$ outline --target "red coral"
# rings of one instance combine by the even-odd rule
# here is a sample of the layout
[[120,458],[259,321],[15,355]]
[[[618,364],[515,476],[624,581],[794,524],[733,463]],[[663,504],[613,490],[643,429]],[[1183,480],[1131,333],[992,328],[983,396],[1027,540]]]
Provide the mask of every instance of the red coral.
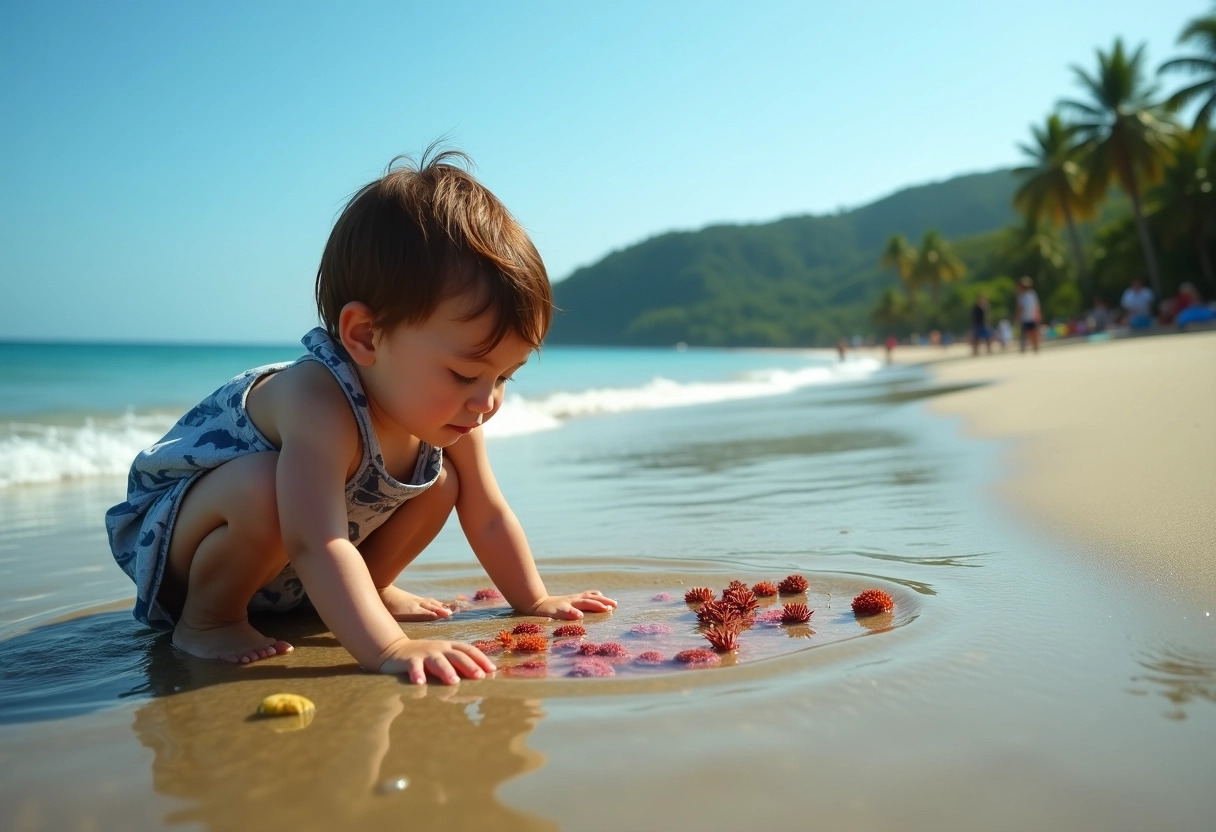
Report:
[[601,659],[590,658],[576,661],[574,667],[569,673],[570,676],[579,677],[609,677],[615,675],[615,670],[609,663]]
[[521,635],[515,639],[511,649],[515,652],[530,653],[536,653],[545,652],[548,648],[548,641],[544,636],[529,633]]
[[707,587],[696,587],[687,591],[684,596],[685,601],[691,604],[708,602],[714,600],[714,594],[713,590]]
[[852,609],[857,616],[866,616],[893,611],[894,602],[891,596],[884,591],[877,589],[867,589],[855,597],[852,602]]
[[533,622],[527,622],[516,625],[511,632],[516,635],[529,634],[540,634],[542,631],[541,625]]
[[730,652],[738,649],[738,629],[726,626],[717,625],[710,628],[703,634],[707,641],[719,652]]
[[647,651],[638,655],[635,659],[636,662],[643,664],[658,664],[664,661],[663,657],[658,651]]
[[494,640],[478,640],[471,643],[473,646],[487,654],[493,654],[501,652],[504,646],[498,641]]
[[510,632],[503,630],[498,633],[496,637],[501,646],[506,649],[510,649],[513,640],[513,636]]
[[808,588],[809,584],[806,578],[798,574],[793,574],[788,576],[779,583],[778,587],[780,594],[799,594],[805,592]]
[[784,604],[781,619],[782,623],[791,624],[798,624],[807,623],[813,613],[806,604],[796,603],[792,604]]
[[744,618],[753,613],[758,604],[756,597],[746,585],[733,585],[723,592],[722,603],[739,612]]
[[698,665],[716,664],[720,662],[720,657],[712,650],[700,648],[681,651],[675,655],[674,660],[680,663]]
[[476,591],[473,597],[473,601],[498,600],[502,600],[503,598],[502,594],[496,589],[492,588],[484,588]]
[[585,628],[580,624],[567,624],[557,627],[553,632],[553,636],[558,637],[567,637],[584,636],[586,632]]
[[777,585],[767,581],[763,581],[756,584],[752,587],[753,594],[758,597],[771,597],[777,595],[779,591]]
[[748,589],[747,584],[738,580],[734,580],[729,583],[727,587],[723,592],[723,596],[732,591],[736,591],[740,589]]

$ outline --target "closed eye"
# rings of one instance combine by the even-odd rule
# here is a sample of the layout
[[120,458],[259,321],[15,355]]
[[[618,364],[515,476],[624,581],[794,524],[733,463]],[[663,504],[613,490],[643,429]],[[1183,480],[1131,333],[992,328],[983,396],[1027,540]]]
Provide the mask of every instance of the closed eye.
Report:
[[453,377],[457,383],[466,386],[471,386],[477,382],[477,377],[467,377],[453,371],[451,371]]

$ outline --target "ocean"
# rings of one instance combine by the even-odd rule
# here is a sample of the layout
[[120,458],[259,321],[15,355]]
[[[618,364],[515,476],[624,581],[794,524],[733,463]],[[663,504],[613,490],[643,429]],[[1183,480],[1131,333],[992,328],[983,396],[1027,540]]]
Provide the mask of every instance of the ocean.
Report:
[[[1207,632],[1149,589],[1094,568],[1094,558],[1053,538],[994,497],[993,488],[1018,460],[1015,445],[966,438],[958,421],[930,414],[925,402],[952,392],[921,367],[885,367],[876,353],[851,355],[806,351],[548,348],[519,373],[488,433],[496,478],[527,534],[542,575],[552,592],[599,588],[622,603],[614,615],[587,617],[588,637],[664,654],[659,666],[618,663],[607,678],[575,678],[556,648],[538,673],[503,655],[495,679],[419,689],[359,670],[314,617],[286,617],[269,624],[298,647],[289,655],[241,668],[187,658],[129,618],[131,588],[108,554],[101,515],[122,496],[129,459],[203,395],[248,366],[295,358],[298,347],[0,345],[0,766],[0,809],[14,828],[397,828],[403,822],[506,830],[711,829],[770,824],[868,829],[1203,829],[1216,811],[1208,781],[1216,726],[1216,673]],[[779,579],[794,572],[808,578],[809,625],[752,628],[718,667],[688,668],[669,661],[672,651],[703,643],[682,594],[688,587]],[[488,580],[453,520],[398,583],[437,598],[468,598]],[[486,639],[515,623],[508,609],[468,603],[450,621],[404,626],[412,637]],[[252,717],[260,697],[286,690],[318,703],[311,724],[271,723]],[[896,600],[893,614],[858,619],[848,601],[864,588],[881,588]]]

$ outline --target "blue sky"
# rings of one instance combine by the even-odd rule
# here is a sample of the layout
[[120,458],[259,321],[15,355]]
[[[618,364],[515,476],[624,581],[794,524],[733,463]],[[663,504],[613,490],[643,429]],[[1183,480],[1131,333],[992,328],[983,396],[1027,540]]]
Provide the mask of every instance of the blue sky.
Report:
[[402,152],[417,153],[439,136],[474,156],[477,174],[529,229],[554,279],[655,234],[723,222],[755,222],[864,204],[902,187],[1018,163],[1017,146],[1060,98],[1079,94],[1069,65],[1091,67],[1116,36],[1147,45],[1152,69],[1171,55],[1185,22],[1209,10],[1205,3],[1030,0],[1021,3],[873,2],[852,7],[818,2],[449,2],[442,4],[355,2],[13,2],[0,7],[0,339],[232,342],[292,342],[314,324],[313,279],[323,242],[346,197]]

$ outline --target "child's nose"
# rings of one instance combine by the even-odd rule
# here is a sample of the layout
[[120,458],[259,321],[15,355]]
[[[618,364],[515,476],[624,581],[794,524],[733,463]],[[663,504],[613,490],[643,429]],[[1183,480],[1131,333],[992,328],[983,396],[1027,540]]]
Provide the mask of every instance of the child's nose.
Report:
[[491,388],[483,391],[479,391],[470,397],[467,406],[470,411],[476,413],[488,413],[494,408],[494,390]]

